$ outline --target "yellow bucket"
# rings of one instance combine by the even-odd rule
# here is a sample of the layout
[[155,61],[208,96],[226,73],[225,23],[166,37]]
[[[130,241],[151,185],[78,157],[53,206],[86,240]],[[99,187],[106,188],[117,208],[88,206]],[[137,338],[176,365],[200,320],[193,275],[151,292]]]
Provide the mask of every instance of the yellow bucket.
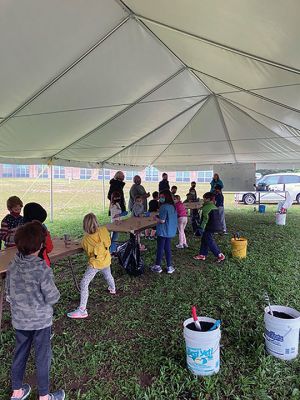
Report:
[[247,239],[243,238],[237,238],[239,239],[233,238],[231,240],[232,251],[232,255],[233,257],[242,258],[246,258],[247,254]]

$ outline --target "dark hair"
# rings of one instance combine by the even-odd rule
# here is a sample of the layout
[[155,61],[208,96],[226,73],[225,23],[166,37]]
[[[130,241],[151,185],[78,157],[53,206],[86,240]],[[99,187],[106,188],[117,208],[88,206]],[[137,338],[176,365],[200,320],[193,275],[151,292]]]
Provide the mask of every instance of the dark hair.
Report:
[[220,179],[219,174],[215,173],[214,172],[213,179],[214,179],[215,174],[217,176],[217,180],[219,180]]
[[162,175],[162,177],[165,176],[169,175],[168,174],[164,172]]
[[154,191],[152,194],[153,199],[154,198],[157,198],[159,195],[158,191]]
[[191,185],[195,184],[196,186],[196,182],[194,180],[193,182],[192,180]]
[[215,186],[215,190],[220,190],[221,191],[222,190],[222,186],[218,184],[216,185]]
[[171,190],[174,189],[178,190],[176,189],[178,189],[177,186],[173,185],[171,188]]
[[174,199],[173,201],[172,192],[171,194],[170,190],[164,190],[160,192],[160,195],[164,195],[165,199],[165,204],[170,204],[174,205]]
[[209,199],[207,200],[213,201],[215,200],[215,196],[214,193],[210,192],[206,192],[203,196],[204,199]]
[[22,207],[23,207],[23,203],[19,197],[15,196],[12,196],[8,198],[7,203],[7,209],[10,210],[15,207],[19,205]]
[[43,226],[39,221],[32,221],[34,222],[29,222],[19,227],[16,232],[14,239],[18,250],[21,254],[25,255],[29,255],[34,253],[39,250],[40,250],[41,246],[45,243],[46,234],[46,230]]
[[46,220],[47,216],[47,212],[46,211],[41,205],[37,203],[31,202],[32,203],[27,203],[24,207],[23,213],[24,217],[24,223],[31,222],[34,220],[36,220],[42,223]]
[[135,201],[139,199],[143,199],[144,198],[140,195],[135,196],[135,200],[134,198]]
[[114,191],[111,196],[111,202],[112,204],[116,204],[116,200],[114,199],[119,198],[121,199],[121,193],[117,191]]

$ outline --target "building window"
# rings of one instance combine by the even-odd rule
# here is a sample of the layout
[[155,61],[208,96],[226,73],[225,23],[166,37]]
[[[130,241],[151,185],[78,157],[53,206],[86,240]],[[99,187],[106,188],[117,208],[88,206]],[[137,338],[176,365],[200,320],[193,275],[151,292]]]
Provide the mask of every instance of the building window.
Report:
[[87,180],[91,178],[92,174],[92,170],[90,169],[85,168],[81,168],[80,171],[80,179]]
[[145,171],[146,172],[145,176],[145,180],[148,181],[152,181],[157,182],[159,179],[159,170],[154,167],[147,167]]
[[125,171],[125,180],[128,181],[132,181],[134,176],[137,175],[139,175],[138,171]]
[[65,178],[65,167],[61,166],[54,166],[53,168],[54,174],[54,178],[63,179]]
[[37,168],[38,177],[41,178],[48,178],[48,166],[44,165],[38,165]]
[[190,182],[190,172],[188,171],[177,171],[176,174],[176,182]]
[[212,179],[213,175],[213,171],[198,171],[197,174],[197,182],[202,183],[210,183]]
[[29,177],[29,166],[25,165],[16,165],[15,168],[15,176],[18,177]]
[[[110,180],[110,170],[108,169],[104,169],[104,179],[106,180]],[[98,178],[100,180],[102,180],[103,179],[103,175],[102,174],[103,170],[101,169],[99,169]]]
[[3,164],[3,170],[2,177],[6,177],[6,178],[10,177],[14,177],[14,165],[10,164]]

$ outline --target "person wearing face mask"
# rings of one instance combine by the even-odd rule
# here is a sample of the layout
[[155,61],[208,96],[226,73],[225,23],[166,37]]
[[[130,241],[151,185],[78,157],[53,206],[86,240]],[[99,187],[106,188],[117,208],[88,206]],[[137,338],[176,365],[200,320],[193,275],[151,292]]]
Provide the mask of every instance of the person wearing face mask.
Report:
[[193,180],[191,183],[191,186],[189,190],[190,193],[194,193],[195,200],[196,199],[197,199],[196,184],[195,180],[194,182]]
[[159,215],[155,218],[157,218],[157,245],[156,260],[155,264],[151,268],[152,272],[161,273],[162,271],[161,264],[164,254],[166,258],[167,272],[168,274],[172,274],[175,270],[174,266],[172,265],[171,244],[171,239],[176,236],[177,228],[177,215],[174,203],[171,192],[168,190],[163,190],[159,195],[160,208],[159,209]]
[[113,192],[119,192],[120,196],[120,200],[119,203],[121,207],[122,212],[126,211],[125,199],[123,190],[124,190],[125,183],[124,181],[125,177],[123,172],[121,171],[117,171],[113,179],[110,180],[110,186],[107,197],[111,202],[111,197]]
[[[121,201],[121,194],[116,191],[111,194],[110,208],[109,209],[111,218],[111,222],[113,223],[120,220],[121,218],[122,211],[120,203]],[[116,252],[117,248],[118,232],[112,232],[111,235],[111,242],[110,253],[112,254]]]
[[23,206],[23,204],[20,198],[16,196],[11,196],[7,201],[7,208],[9,212],[4,218],[1,223],[0,236],[0,241],[4,240],[5,249],[6,248],[15,246],[14,238],[16,231],[17,227],[24,223],[23,218],[20,214]]

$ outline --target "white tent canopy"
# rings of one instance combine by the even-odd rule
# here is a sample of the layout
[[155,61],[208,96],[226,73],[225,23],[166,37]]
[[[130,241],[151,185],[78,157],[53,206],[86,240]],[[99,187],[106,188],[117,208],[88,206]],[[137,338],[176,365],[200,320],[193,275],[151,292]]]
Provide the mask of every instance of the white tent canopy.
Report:
[[0,6],[0,52],[1,56],[0,95],[0,163],[50,163],[64,165],[118,168],[122,166],[143,167],[153,164],[160,169],[190,170],[207,165],[230,163],[257,163],[261,165],[300,165],[300,27],[298,21],[300,10],[300,0],[201,0],[128,0],[123,2],[116,0],[74,0],[70,2],[59,0],[4,0]]

